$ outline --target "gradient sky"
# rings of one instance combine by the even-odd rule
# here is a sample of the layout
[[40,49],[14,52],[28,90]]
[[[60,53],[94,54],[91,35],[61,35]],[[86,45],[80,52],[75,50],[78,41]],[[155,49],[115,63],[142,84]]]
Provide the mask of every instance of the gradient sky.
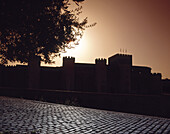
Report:
[[[82,5],[83,7],[83,12],[82,16],[85,17],[87,16],[90,24],[97,22],[97,25],[94,27],[86,29],[83,37],[80,43],[80,45],[64,54],[61,56],[72,56],[76,58],[76,62],[89,63],[94,63],[95,58],[107,58],[115,54],[120,52],[120,49],[127,49],[127,53],[133,55],[133,65],[146,66],[151,67],[153,72],[159,72],[163,74],[163,78],[170,78],[170,21],[170,0],[85,0]],[[61,65],[62,58],[56,60],[56,65]]]

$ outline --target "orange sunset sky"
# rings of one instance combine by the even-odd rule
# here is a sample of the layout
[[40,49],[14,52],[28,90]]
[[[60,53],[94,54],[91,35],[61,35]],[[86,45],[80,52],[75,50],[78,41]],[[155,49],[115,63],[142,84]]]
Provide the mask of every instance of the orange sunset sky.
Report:
[[56,65],[62,65],[62,56],[72,56],[76,58],[76,62],[89,63],[94,63],[95,58],[107,58],[115,54],[120,52],[120,49],[127,49],[127,53],[133,55],[133,65],[146,66],[151,67],[153,73],[158,72],[162,73],[163,78],[170,78],[170,15],[170,0],[85,0],[82,4],[83,8],[83,12],[82,16],[84,17],[88,16],[89,24],[96,22],[98,24],[94,27],[86,29],[83,37],[79,45],[75,48],[67,51],[67,53],[62,54],[61,57],[56,60]]
[[[152,73],[162,73],[163,78],[170,78],[170,0],[86,0],[81,4],[83,7],[83,12],[80,17],[83,18],[88,17],[89,24],[97,23],[97,25],[91,28],[88,28],[85,30],[83,38],[81,40],[79,45],[73,49],[67,51],[67,53],[63,53],[59,59],[59,57],[55,59],[55,63],[51,66],[62,66],[62,56],[72,56],[76,58],[76,62],[83,63],[94,63],[96,58],[104,58],[108,59],[108,57],[120,52],[120,49],[126,49],[128,54],[133,55],[133,65],[142,66],[147,66],[152,68]],[[44,65],[43,63],[40,65]]]

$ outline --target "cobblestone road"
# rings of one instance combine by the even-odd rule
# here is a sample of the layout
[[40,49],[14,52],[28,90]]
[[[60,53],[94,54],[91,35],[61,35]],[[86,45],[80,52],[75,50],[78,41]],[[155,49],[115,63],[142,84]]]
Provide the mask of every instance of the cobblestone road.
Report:
[[163,134],[170,134],[170,119],[152,117],[148,116],[130,114],[100,110],[91,109],[78,107],[68,106],[56,104],[35,101],[20,99],[8,98],[4,97],[0,97],[0,132],[8,131],[12,131],[16,133],[22,133],[36,131],[40,133],[51,134],[92,134]]

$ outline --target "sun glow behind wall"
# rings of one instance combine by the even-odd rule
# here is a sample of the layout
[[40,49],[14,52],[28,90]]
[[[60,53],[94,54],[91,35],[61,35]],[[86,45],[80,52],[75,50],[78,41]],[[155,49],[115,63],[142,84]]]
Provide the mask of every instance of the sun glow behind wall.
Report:
[[146,66],[151,67],[153,72],[159,72],[163,74],[163,78],[170,78],[170,64],[169,60],[170,54],[170,17],[170,0],[85,0],[82,5],[83,7],[83,11],[82,18],[88,17],[89,25],[97,21],[97,25],[91,28],[87,28],[84,33],[84,35],[80,42],[80,44],[74,48],[66,51],[68,53],[63,53],[59,59],[59,57],[55,59],[55,63],[51,66],[62,66],[62,56],[70,56],[75,57],[76,62],[89,63],[94,63],[96,58],[108,58],[116,53],[120,52],[120,49],[127,49],[127,54],[132,54],[133,58],[133,65]]
[[69,56],[71,57],[75,57],[76,62],[94,62],[91,60],[94,60],[92,55],[90,55],[92,56],[88,55],[88,51],[90,53],[91,50],[89,49],[90,47],[91,42],[90,39],[91,41],[90,37],[88,37],[86,33],[85,33],[82,38],[80,38],[79,44],[75,45],[74,46],[74,47],[70,49],[66,48],[66,52],[60,54],[62,55],[59,57],[57,57],[54,59],[55,63],[50,65],[49,64],[45,64],[43,63],[40,65],[45,66],[62,66],[62,58],[65,57]]

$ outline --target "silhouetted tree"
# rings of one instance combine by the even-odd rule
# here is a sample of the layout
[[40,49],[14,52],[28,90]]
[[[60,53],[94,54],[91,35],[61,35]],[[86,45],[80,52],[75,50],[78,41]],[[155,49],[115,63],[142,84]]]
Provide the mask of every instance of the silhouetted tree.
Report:
[[[87,18],[86,18],[80,22],[79,19],[79,15],[81,12],[81,6],[79,6],[80,1],[81,2],[85,0],[0,0],[0,60],[1,64],[7,64],[10,60],[11,62],[15,61],[23,63],[27,63],[32,57],[36,56],[40,56],[42,61],[48,63],[52,63],[51,56],[58,55],[67,48],[71,47],[70,42],[76,43],[78,39],[77,37],[79,36],[81,37],[85,28],[87,22]],[[76,9],[72,10],[69,8],[71,4],[69,3],[76,3]]]

